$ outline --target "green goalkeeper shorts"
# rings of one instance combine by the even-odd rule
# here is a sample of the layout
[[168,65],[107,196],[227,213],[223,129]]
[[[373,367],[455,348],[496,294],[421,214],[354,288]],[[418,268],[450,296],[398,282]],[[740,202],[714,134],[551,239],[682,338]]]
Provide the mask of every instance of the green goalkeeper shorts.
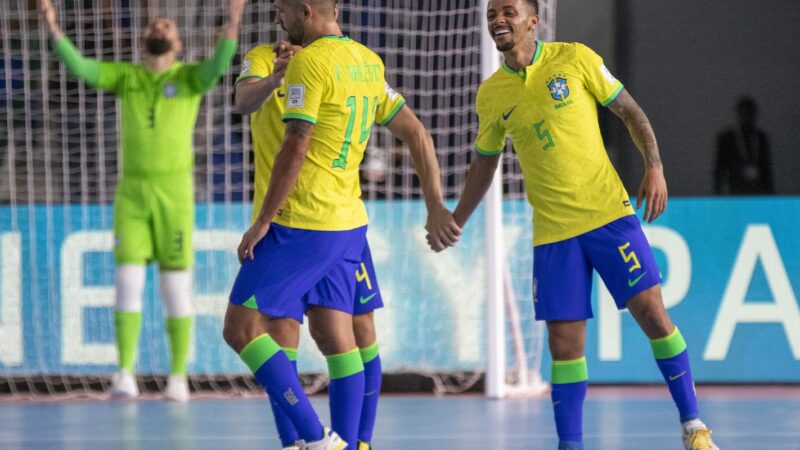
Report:
[[194,197],[193,180],[191,176],[183,175],[153,179],[128,177],[122,177],[119,181],[115,197],[114,218],[115,256],[116,264],[145,264],[152,261],[157,262],[162,269],[182,269],[190,267],[193,262],[192,236],[194,221]]

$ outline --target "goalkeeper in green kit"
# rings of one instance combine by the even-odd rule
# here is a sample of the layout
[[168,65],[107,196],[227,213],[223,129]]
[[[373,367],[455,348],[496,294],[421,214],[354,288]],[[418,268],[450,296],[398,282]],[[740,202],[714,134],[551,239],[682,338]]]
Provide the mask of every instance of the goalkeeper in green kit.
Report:
[[143,58],[140,64],[124,62],[103,62],[83,57],[56,23],[56,14],[50,0],[40,0],[39,9],[50,34],[55,52],[71,74],[84,80],[91,86],[112,92],[119,98],[122,115],[122,172],[115,195],[114,222],[116,273],[115,325],[120,368],[112,379],[111,395],[118,398],[132,398],[139,394],[134,374],[140,329],[146,263],[158,262],[160,272],[159,281],[161,297],[166,311],[166,323],[172,358],[170,374],[164,396],[169,400],[186,401],[190,398],[186,374],[186,361],[191,338],[192,322],[191,294],[192,290],[191,268],[193,261],[192,234],[194,221],[193,152],[193,132],[202,96],[216,85],[219,79],[227,70],[236,51],[238,33],[245,0],[230,0],[229,18],[212,58],[195,64],[185,64],[176,60],[181,44],[175,21],[161,18],[153,20],[143,32]]

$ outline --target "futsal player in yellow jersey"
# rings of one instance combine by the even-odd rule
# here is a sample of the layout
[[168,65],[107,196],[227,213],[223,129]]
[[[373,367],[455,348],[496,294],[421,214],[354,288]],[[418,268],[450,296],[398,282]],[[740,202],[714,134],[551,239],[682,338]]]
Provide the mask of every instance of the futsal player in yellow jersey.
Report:
[[[327,358],[332,380],[329,388],[333,422],[358,423],[365,383],[363,365],[353,330],[354,299],[357,287],[352,275],[365,269],[361,265],[366,245],[366,210],[360,198],[358,171],[373,122],[393,121],[392,91],[386,88],[383,65],[379,57],[363,46],[341,35],[336,19],[335,0],[277,0],[278,21],[288,33],[290,42],[305,48],[293,57],[285,74],[285,109],[282,119],[287,124],[281,148],[275,157],[268,186],[259,214],[239,245],[239,258],[244,262],[232,290],[223,336],[249,366],[267,391],[278,393],[277,401],[298,432],[301,448],[344,448],[342,439],[333,432],[324,431],[300,387],[288,357],[269,334],[271,318],[290,318],[300,321],[305,310],[313,337]],[[439,249],[456,242],[459,230],[451,214],[438,205],[436,219],[427,226]],[[354,436],[351,427],[341,426]]]
[[715,449],[708,429],[700,420],[685,342],[665,311],[660,288],[661,278],[649,246],[623,186],[606,153],[599,130],[596,103],[606,106],[624,121],[635,144],[645,158],[646,172],[638,193],[637,209],[644,197],[646,205],[644,219],[652,223],[666,208],[667,189],[654,133],[644,112],[604,65],[602,59],[586,46],[575,43],[545,43],[534,40],[534,31],[539,21],[537,0],[490,0],[487,8],[488,30],[505,59],[503,66],[480,86],[476,99],[479,124],[476,151],[455,216],[462,227],[488,188],[509,135],[518,155],[534,217],[534,304],[537,320],[546,320],[553,363],[551,379],[553,407],[560,449],[582,449],[582,409],[587,387],[588,373],[584,355],[586,320],[593,316],[590,300],[593,268],[599,272],[620,310],[627,307],[651,342],[654,356],[677,406],[683,430],[683,442],[686,449]]
[[[236,104],[240,113],[250,113],[256,169],[253,220],[257,218],[268,186],[273,165],[285,128],[282,120],[286,87],[282,82],[288,58],[302,49],[285,42],[273,45],[260,45],[249,51],[243,60],[241,73],[236,84]],[[351,275],[351,281],[357,286],[353,303],[353,329],[363,364],[365,381],[360,417],[335,416],[332,425],[333,430],[346,439],[358,440],[358,450],[369,450],[374,427],[382,372],[372,312],[383,305],[369,248],[366,244],[358,269]],[[455,225],[450,214],[443,205],[439,176],[439,171],[432,140],[422,124],[406,105],[402,96],[386,85],[388,96],[375,113],[377,123],[388,128],[393,134],[409,146],[410,154],[421,179],[421,183],[429,212],[428,228],[433,230],[440,223]],[[273,318],[269,323],[269,334],[284,350],[292,360],[299,340],[299,322],[292,318]],[[282,412],[277,402],[273,399],[272,406],[279,435],[285,450],[289,450],[299,438],[289,418]],[[452,228],[453,236],[457,238],[458,229]],[[445,234],[441,240],[451,242]]]

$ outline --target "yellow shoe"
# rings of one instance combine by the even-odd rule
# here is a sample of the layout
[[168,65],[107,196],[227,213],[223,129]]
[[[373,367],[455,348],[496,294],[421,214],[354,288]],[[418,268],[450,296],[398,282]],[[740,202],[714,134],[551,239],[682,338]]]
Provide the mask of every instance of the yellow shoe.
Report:
[[369,443],[362,441],[358,441],[358,445],[357,450],[371,450],[371,446]]
[[699,425],[691,426],[684,426],[683,437],[683,442],[685,450],[720,450],[714,443],[711,437],[712,431],[700,422]]

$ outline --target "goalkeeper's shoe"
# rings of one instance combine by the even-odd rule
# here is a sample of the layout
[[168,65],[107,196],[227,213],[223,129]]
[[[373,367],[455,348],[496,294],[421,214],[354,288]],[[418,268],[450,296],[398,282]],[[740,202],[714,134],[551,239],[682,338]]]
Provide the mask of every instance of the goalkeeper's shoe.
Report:
[[685,450],[720,450],[714,443],[711,437],[712,431],[706,427],[704,423],[698,419],[694,419],[683,424],[683,442]]
[[558,450],[583,450],[583,445],[581,442],[571,441],[559,441]]
[[300,450],[300,448],[299,444],[296,443],[282,448],[282,450]]
[[366,442],[362,441],[359,440],[357,450],[372,450],[371,444]]
[[307,443],[302,440],[298,441],[300,450],[345,450],[349,445],[336,433],[329,428],[325,427],[323,431],[323,438],[317,441]]
[[185,375],[173,375],[175,374],[169,376],[166,387],[163,394],[164,398],[171,401],[184,402],[188,401],[190,396],[188,382]]
[[111,397],[117,399],[125,399],[134,398],[139,395],[139,391],[135,377],[131,373],[124,369],[121,369],[112,376],[111,385]]

